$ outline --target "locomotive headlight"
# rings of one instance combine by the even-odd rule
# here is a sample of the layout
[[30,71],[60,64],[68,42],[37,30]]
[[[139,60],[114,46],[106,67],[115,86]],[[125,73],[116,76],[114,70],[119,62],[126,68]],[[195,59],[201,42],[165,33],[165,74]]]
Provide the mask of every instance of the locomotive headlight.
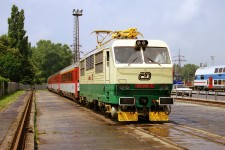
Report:
[[136,46],[140,47],[142,44],[143,43],[139,40],[136,41]]
[[146,46],[147,48],[148,42],[147,40],[137,40],[136,43],[136,49],[139,50],[140,50],[140,49],[142,46],[143,50],[145,50]]
[[144,41],[140,41],[142,42],[142,46],[147,46],[148,45],[148,41],[146,40],[142,40]]
[[137,40],[136,42],[136,46],[147,46],[148,45],[148,41],[146,40]]
[[120,87],[118,88],[125,90],[129,89],[131,87],[127,84],[121,84],[117,86]]

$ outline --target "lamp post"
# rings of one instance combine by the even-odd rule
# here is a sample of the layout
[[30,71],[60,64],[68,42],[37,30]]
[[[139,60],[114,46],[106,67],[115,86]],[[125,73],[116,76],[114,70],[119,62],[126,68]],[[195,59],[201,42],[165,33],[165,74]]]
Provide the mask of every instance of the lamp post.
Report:
[[74,17],[74,27],[73,38],[74,54],[74,63],[79,62],[80,58],[80,53],[79,46],[80,48],[79,39],[79,16],[83,16],[82,15],[83,10],[76,9],[78,10],[73,9],[73,13],[72,14]]

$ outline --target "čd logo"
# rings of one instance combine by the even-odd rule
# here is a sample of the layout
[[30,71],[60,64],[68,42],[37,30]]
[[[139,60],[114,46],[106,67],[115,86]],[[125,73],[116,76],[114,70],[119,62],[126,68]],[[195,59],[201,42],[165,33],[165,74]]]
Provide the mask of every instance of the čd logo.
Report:
[[140,73],[138,77],[139,80],[150,80],[151,78],[151,73],[149,72],[140,72]]

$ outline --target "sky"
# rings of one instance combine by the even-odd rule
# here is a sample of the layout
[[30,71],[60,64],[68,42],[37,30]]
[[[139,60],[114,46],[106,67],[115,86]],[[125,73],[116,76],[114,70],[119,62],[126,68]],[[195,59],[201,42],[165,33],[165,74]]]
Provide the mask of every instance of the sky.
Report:
[[83,15],[79,17],[80,33],[80,45],[83,46],[79,49],[85,53],[92,50],[96,47],[96,36],[90,33],[95,30],[123,30],[134,27],[143,34],[145,39],[161,40],[167,43],[169,46],[173,60],[178,60],[179,50],[183,60],[187,60],[181,64],[191,64],[200,65],[200,63],[207,64],[208,66],[225,64],[225,0],[0,0],[0,35],[6,34],[8,31],[8,25],[7,20],[10,16],[13,3],[21,10],[22,8],[25,12],[25,29],[29,38],[29,41],[34,47],[39,40],[50,40],[54,43],[59,43],[71,45],[73,44],[74,18],[72,14],[73,9],[83,9]]

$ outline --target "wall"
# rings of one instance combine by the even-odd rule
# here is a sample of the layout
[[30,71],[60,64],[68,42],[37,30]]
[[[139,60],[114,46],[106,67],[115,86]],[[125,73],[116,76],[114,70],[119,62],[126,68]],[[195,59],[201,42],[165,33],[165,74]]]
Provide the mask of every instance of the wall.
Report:
[[42,90],[47,88],[47,84],[46,83],[42,84],[34,85],[25,85],[20,83],[14,82],[0,82],[0,97],[1,97],[6,94],[9,93],[9,94],[14,92],[18,90],[24,90],[36,88],[34,89],[38,90]]

